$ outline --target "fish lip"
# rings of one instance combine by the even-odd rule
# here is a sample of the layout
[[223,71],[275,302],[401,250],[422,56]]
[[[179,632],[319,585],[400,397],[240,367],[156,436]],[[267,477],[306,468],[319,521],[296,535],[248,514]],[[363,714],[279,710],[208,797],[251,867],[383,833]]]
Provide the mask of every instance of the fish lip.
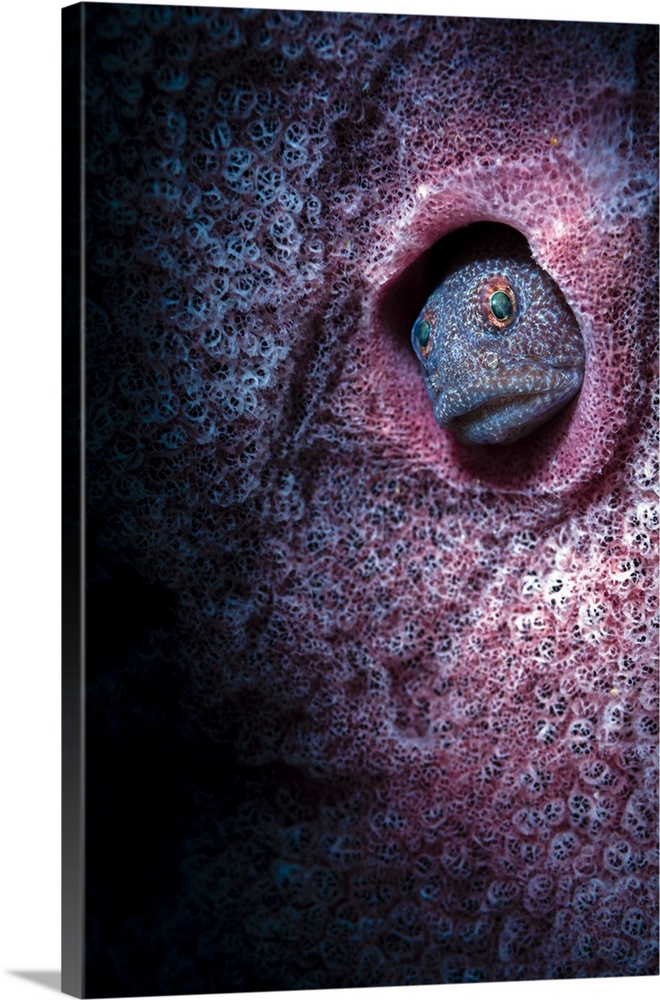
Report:
[[[525,436],[560,411],[577,392],[582,384],[583,374],[580,369],[538,365],[532,366],[525,365],[524,370],[524,385],[516,384],[515,374],[520,376],[522,368],[508,369],[505,384],[496,376],[476,386],[462,384],[439,391],[434,407],[438,422],[453,431],[458,438],[468,443],[510,443]],[[498,418],[505,407],[509,408],[509,419],[503,424]],[[523,415],[521,411],[525,402],[529,403]]]
[[[454,420],[490,404],[531,397],[541,398],[553,393],[552,405],[561,405],[578,390],[582,382],[582,373],[574,368],[562,368],[550,365],[527,365],[523,367],[508,368],[505,382],[495,373],[491,379],[480,379],[478,385],[459,383],[438,390],[435,407],[438,418],[445,425]],[[519,378],[524,369],[524,385],[516,384],[515,377]]]

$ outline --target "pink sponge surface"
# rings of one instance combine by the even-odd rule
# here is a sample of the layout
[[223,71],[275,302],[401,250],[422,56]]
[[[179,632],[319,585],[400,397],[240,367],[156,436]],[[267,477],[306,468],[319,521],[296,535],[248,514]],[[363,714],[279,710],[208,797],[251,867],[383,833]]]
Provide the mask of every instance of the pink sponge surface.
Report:
[[[289,987],[656,972],[657,673],[655,341],[657,333],[656,156],[657,32],[618,26],[223,10],[186,14],[183,7],[164,26],[140,23],[110,39],[97,84],[133,140],[112,133],[89,161],[111,224],[91,266],[108,281],[105,301],[89,305],[97,331],[112,330],[112,357],[94,371],[92,460],[98,455],[95,501],[108,512],[106,542],[180,595],[191,715],[212,740],[231,727],[241,762],[257,769],[282,765],[294,776],[266,806],[259,790],[221,852],[205,832],[207,850],[191,858],[191,898],[250,861],[256,840],[271,860],[253,878],[233,919],[259,973]],[[506,447],[460,445],[436,424],[408,338],[433,283],[431,247],[452,230],[476,221],[497,221],[523,232],[537,261],[560,286],[581,327],[586,349],[585,379],[577,401],[530,437]]]

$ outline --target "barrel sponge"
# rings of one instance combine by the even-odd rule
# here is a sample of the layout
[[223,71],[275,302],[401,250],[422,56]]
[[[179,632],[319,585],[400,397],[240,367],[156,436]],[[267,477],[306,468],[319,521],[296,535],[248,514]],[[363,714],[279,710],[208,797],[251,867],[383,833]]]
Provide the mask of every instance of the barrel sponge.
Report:
[[[187,992],[190,962],[203,953],[209,991],[654,973],[657,685],[655,336],[657,324],[657,32],[643,27],[302,12],[89,5],[88,18],[89,161],[88,468],[93,510],[103,546],[176,595],[180,618],[177,657],[186,676],[185,713],[208,744],[229,741],[240,764],[241,808],[213,824],[213,801],[185,860],[186,891],[145,939],[169,951],[158,985],[162,992]],[[562,290],[582,329],[588,360],[578,401],[531,436],[505,448],[459,445],[436,425],[409,341],[410,329],[432,285],[435,254],[449,232],[483,220],[514,227]]]

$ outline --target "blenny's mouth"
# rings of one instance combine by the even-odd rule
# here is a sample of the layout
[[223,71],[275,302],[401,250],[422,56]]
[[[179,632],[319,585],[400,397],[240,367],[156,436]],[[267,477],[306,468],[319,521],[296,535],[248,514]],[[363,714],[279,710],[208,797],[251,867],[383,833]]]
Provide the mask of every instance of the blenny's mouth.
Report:
[[525,366],[507,370],[506,375],[490,381],[481,381],[477,387],[466,382],[440,391],[434,403],[436,419],[444,426],[450,428],[459,439],[468,443],[510,443],[525,436],[560,410],[579,388],[582,381],[582,372],[543,365]]

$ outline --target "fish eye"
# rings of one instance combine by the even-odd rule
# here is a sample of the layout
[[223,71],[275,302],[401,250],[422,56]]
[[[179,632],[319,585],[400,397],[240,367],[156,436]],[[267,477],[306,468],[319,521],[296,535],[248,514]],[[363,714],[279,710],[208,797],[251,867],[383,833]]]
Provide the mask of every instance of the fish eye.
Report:
[[491,296],[489,305],[492,312],[498,320],[507,320],[512,315],[513,309],[513,304],[509,295],[503,291],[497,291]]
[[423,319],[418,321],[413,328],[413,333],[423,353],[428,346],[431,332],[431,325],[427,320]]
[[516,316],[516,299],[515,294],[507,278],[500,276],[496,276],[486,283],[482,290],[481,306],[483,315],[488,325],[496,330],[502,330],[508,327],[514,320]]

